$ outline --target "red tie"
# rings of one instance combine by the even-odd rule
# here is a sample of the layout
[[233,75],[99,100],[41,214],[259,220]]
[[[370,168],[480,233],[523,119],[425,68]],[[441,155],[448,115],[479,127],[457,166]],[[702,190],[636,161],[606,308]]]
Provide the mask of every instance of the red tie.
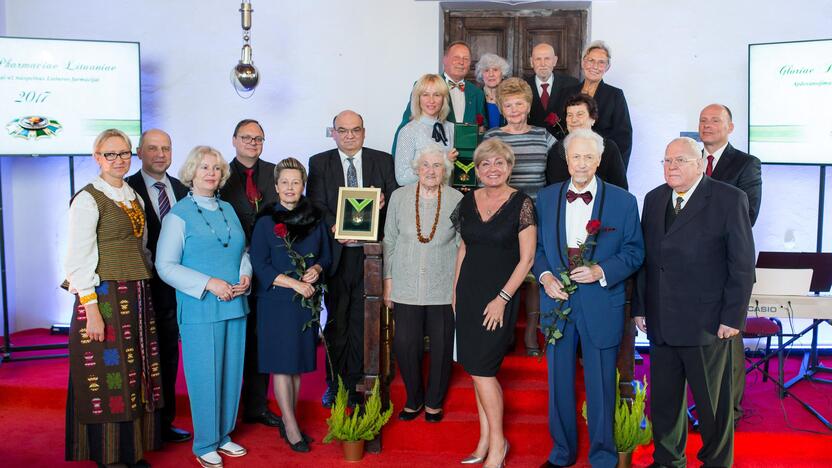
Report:
[[246,196],[250,203],[256,207],[261,197],[259,191],[258,191],[253,178],[254,170],[253,168],[249,168],[244,170],[246,177],[246,183],[245,190]]
[[572,190],[568,190],[566,194],[566,198],[569,203],[573,203],[576,199],[581,198],[587,206],[591,202],[593,197],[591,192],[588,191],[580,193],[576,193]]
[[541,102],[541,103],[544,109],[548,109],[548,104],[550,95],[549,94],[548,90],[549,84],[547,83],[543,83],[542,85],[541,83],[542,91],[540,98]]
[[707,176],[711,176],[713,171],[713,164],[714,156],[712,155],[708,155],[707,158],[707,164],[706,168],[705,173]]

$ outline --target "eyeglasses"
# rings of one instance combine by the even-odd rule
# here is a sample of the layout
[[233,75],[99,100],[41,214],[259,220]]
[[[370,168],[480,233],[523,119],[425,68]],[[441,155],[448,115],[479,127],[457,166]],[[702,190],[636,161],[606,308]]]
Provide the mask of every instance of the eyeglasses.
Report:
[[360,135],[363,131],[363,127],[358,127],[350,129],[338,127],[335,131],[341,136],[345,136],[349,134],[356,136]]
[[245,144],[251,144],[258,145],[262,144],[265,140],[265,138],[260,136],[254,137],[246,135],[245,135],[237,137]]
[[129,160],[132,156],[132,152],[128,151],[124,151],[122,152],[111,152],[103,153],[97,152],[96,154],[103,156],[106,160],[110,162],[114,161],[118,158],[125,160]]
[[610,61],[606,60],[585,59],[587,58],[583,59],[583,63],[587,65],[592,68],[596,67],[606,68]]
[[700,158],[686,158],[676,157],[678,158],[668,159],[666,158],[661,160],[661,165],[671,167],[674,166],[680,166],[692,162],[696,161]]
[[585,155],[577,154],[567,155],[569,160],[576,163],[580,162],[591,163],[596,160],[598,156],[591,154],[583,154]]

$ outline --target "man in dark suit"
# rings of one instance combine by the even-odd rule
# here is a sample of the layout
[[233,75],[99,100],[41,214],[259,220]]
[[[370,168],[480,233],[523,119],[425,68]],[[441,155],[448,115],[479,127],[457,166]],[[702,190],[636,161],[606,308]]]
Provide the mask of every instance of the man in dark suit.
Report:
[[[443,57],[443,77],[449,88],[449,99],[450,112],[447,117],[447,121],[462,123],[477,124],[477,115],[484,117],[484,109],[485,97],[483,91],[473,82],[464,79],[470,70],[471,60],[470,46],[463,41],[455,41],[449,45]],[[395,151],[398,133],[411,119],[410,98],[403,114],[401,122],[395,133],[392,149]]]
[[744,323],[754,279],[755,252],[746,196],[741,190],[703,175],[705,163],[698,145],[691,138],[677,138],[668,145],[664,159],[664,174],[666,183],[646,194],[643,207],[642,224],[646,250],[645,263],[639,273],[633,314],[636,324],[650,339],[651,410],[655,445],[654,465],[684,467],[687,433],[685,381],[689,384],[697,404],[703,445],[697,457],[706,466],[731,466],[733,462],[733,406],[731,392],[731,337],[737,335]]
[[[641,265],[645,254],[636,198],[621,188],[604,182],[594,175],[601,161],[604,139],[589,129],[579,129],[570,133],[564,141],[570,179],[546,187],[538,193],[536,205],[539,223],[539,233],[533,270],[541,285],[541,310],[551,310],[559,306],[558,301],[564,301],[563,307],[571,307],[570,320],[558,320],[556,325],[563,335],[554,345],[549,345],[546,353],[549,372],[549,422],[550,434],[555,444],[542,468],[574,465],[577,457],[577,435],[575,386],[571,384],[575,378],[577,342],[581,343],[587,401],[587,413],[590,441],[589,461],[593,467],[615,467],[618,460],[613,430],[616,389],[616,361],[624,324],[625,282]],[[594,263],[590,266],[574,266],[567,249],[577,255],[579,244],[593,240],[598,244],[585,252],[585,261]],[[570,296],[565,293],[558,275],[563,271],[569,271],[571,279],[579,284],[577,290]],[[594,238],[589,237],[586,226],[590,220],[599,220],[602,226]],[[551,326],[553,317],[542,317],[543,327]]]
[[533,92],[533,97],[531,109],[528,120],[529,124],[545,128],[558,139],[563,139],[565,130],[565,122],[561,122],[563,113],[563,109],[558,109],[558,104],[562,99],[561,95],[564,88],[578,84],[578,80],[573,77],[559,73],[553,73],[558,59],[552,46],[546,43],[539,43],[532,49],[531,62],[535,72],[534,76],[525,78]]
[[[232,205],[246,234],[247,244],[249,244],[257,212],[264,206],[277,201],[277,196],[274,179],[274,165],[261,159],[265,137],[263,129],[258,121],[251,119],[244,119],[239,122],[235,128],[232,139],[236,154],[230,165],[230,178],[220,190],[220,198]],[[256,298],[253,294],[248,297],[250,312],[247,319],[243,385],[241,398],[242,404],[243,421],[249,423],[258,423],[282,429],[282,420],[268,409],[267,405],[269,381],[269,375],[258,371],[256,323]]]
[[[363,372],[364,302],[364,260],[363,245],[358,241],[332,240],[332,265],[326,274],[328,290],[325,296],[328,319],[325,326],[324,335],[329,347],[332,367],[327,363],[326,379],[328,387],[322,399],[323,406],[331,407],[337,388],[337,376],[341,377],[350,392],[350,401],[354,403],[358,398],[355,387]],[[309,160],[309,173],[307,189],[307,196],[323,210],[325,220],[334,233],[339,187],[380,187],[382,194],[381,210],[379,221],[378,236],[382,236],[386,211],[383,200],[388,199],[397,186],[392,155],[363,147],[365,132],[362,116],[352,111],[344,110],[333,119],[333,135],[337,148],[314,155]]]
[[[142,168],[125,180],[143,200],[146,214],[147,238],[147,246],[151,253],[152,265],[155,260],[155,253],[161,227],[161,220],[175,203],[187,195],[189,189],[177,179],[166,173],[172,162],[172,152],[170,136],[162,130],[153,129],[145,131],[141,136],[136,152],[142,163]],[[175,388],[179,362],[179,331],[177,322],[175,290],[155,275],[150,281],[150,286],[158,335],[162,382],[162,391],[165,404],[162,410],[162,439],[167,442],[183,442],[191,439],[191,432],[172,426],[176,413],[176,403]]]
[[[720,104],[710,104],[701,111],[699,121],[699,136],[704,145],[703,155],[706,159],[705,174],[715,179],[729,184],[738,188],[746,193],[749,204],[749,215],[752,227],[755,223],[761,205],[762,183],[760,159],[736,149],[727,141],[734,128],[731,111],[727,106]],[[744,344],[741,333],[732,339],[732,375],[735,425],[744,414],[741,405],[746,381]]]

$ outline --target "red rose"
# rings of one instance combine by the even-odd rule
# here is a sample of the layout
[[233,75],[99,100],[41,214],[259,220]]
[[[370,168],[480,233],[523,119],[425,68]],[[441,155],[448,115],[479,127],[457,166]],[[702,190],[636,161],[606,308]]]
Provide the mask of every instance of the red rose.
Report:
[[288,233],[287,226],[283,223],[279,223],[274,226],[274,232],[277,237],[281,238],[285,238]]
[[601,224],[600,220],[591,220],[593,219],[589,220],[586,226],[586,230],[589,235],[593,235],[597,234],[600,230],[601,226]]
[[557,125],[560,120],[558,116],[554,113],[550,112],[547,116],[544,121],[545,121],[547,125],[552,126]]
[[480,126],[484,124],[484,118],[482,114],[476,114],[476,124]]

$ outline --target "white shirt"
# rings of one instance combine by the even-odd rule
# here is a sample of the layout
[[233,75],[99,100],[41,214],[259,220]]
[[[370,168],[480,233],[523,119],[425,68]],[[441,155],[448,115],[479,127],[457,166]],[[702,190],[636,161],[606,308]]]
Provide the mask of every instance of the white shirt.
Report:
[[[464,121],[464,117],[466,104],[465,94],[459,87],[449,88],[450,97],[454,115],[456,122],[461,123]],[[456,82],[446,74],[443,74],[447,84],[447,81]],[[457,82],[459,84],[464,83],[464,79]]]
[[700,183],[704,176],[700,176],[694,184],[687,191],[682,194],[679,193],[674,190],[671,195],[672,196],[671,203],[675,207],[677,198],[680,197],[683,199],[681,205],[681,209],[684,209],[688,201]]
[[[362,158],[361,158],[363,149],[359,149],[359,151],[353,156],[353,165],[355,166],[357,178],[357,183],[358,187],[363,187],[362,166]],[[344,177],[344,186],[347,187],[348,176],[347,171],[348,173],[349,163],[347,159],[350,157],[339,149],[338,152],[341,160]]]
[[703,157],[705,158],[705,162],[704,167],[707,168],[707,155],[713,155],[712,170],[714,171],[716,170],[717,164],[727,146],[728,143],[727,143],[712,153],[708,153],[706,149],[703,148]]
[[547,92],[551,98],[553,92],[554,78],[553,72],[549,77],[547,81],[541,81],[540,78],[535,75],[535,81],[537,88],[538,92],[538,96],[542,96],[543,90],[542,84],[549,84]]
[[[100,286],[100,279],[96,272],[99,260],[97,240],[97,226],[99,218],[99,210],[96,202],[92,195],[85,191],[80,191],[75,197],[70,205],[69,216],[68,251],[64,266],[66,278],[69,283],[69,290],[82,296],[86,296],[95,292],[95,287]],[[136,199],[144,207],[142,200],[126,182],[120,188],[114,187],[97,176],[92,182],[93,187],[97,189],[114,201],[128,204]],[[147,235],[147,229],[144,229],[142,244],[147,263],[150,266],[150,252],[146,249]],[[90,303],[98,303],[94,300]]]
[[140,172],[146,186],[151,204],[157,216],[160,217],[159,206],[159,195],[160,191],[153,185],[158,182],[162,182],[165,186],[165,190],[169,200],[171,209],[177,201],[173,191],[172,185],[166,173],[161,180],[157,180],[148,174],[142,169]]
[[[572,203],[566,202],[565,217],[566,239],[568,248],[578,248],[580,244],[584,243],[587,237],[586,226],[591,218],[593,210],[597,197],[597,180],[594,176],[587,186],[582,190],[578,190],[570,178],[570,183],[568,189],[578,194],[588,192],[592,194],[592,200],[587,204],[580,198],[575,199]],[[602,273],[602,278],[598,281],[602,287],[606,287],[606,281]],[[545,274],[553,274],[549,271],[545,271],[539,277],[540,280]]]

